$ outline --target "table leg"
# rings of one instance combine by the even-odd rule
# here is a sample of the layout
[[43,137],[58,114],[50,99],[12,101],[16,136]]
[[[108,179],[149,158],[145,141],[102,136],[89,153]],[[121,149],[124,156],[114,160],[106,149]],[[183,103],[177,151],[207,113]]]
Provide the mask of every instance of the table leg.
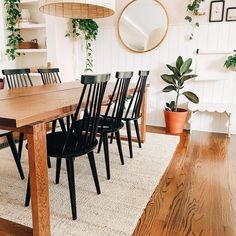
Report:
[[141,142],[144,143],[146,139],[146,128],[147,112],[147,88],[145,88],[145,91],[143,96],[141,115],[142,113],[141,122]]
[[31,190],[32,208],[33,233],[34,236],[50,236],[50,220],[49,201],[48,178],[47,160],[46,139],[46,127],[45,123],[40,123],[32,126],[32,130],[27,136],[28,141],[29,161],[30,185]]

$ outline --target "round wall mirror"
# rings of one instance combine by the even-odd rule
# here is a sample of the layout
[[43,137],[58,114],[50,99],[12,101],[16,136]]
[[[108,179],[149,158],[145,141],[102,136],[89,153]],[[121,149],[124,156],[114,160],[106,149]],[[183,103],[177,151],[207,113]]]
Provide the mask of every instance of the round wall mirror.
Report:
[[162,4],[156,0],[135,0],[128,4],[122,12],[119,19],[118,26],[118,31],[121,41],[129,50],[140,53],[146,52],[155,49],[164,39],[167,33],[169,21],[167,12]]

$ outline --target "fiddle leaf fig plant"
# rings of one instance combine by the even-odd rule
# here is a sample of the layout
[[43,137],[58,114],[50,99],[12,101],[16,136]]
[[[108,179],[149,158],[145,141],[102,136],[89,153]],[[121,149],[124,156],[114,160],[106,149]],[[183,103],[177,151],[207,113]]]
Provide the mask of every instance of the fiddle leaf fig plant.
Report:
[[90,19],[73,19],[71,20],[72,26],[72,30],[66,34],[66,37],[72,36],[75,38],[79,38],[77,37],[82,36],[86,43],[86,56],[85,69],[85,73],[89,72],[93,72],[93,59],[92,52],[93,54],[92,46],[92,42],[96,40],[98,33],[98,28],[99,28],[97,24],[94,20]]
[[164,93],[175,92],[176,96],[175,100],[170,102],[171,103],[166,103],[166,108],[164,108],[168,111],[177,112],[178,110],[178,104],[180,96],[184,96],[190,101],[194,103],[199,103],[199,99],[197,95],[190,91],[181,92],[182,89],[184,89],[185,82],[197,77],[198,76],[194,74],[190,74],[192,73],[191,64],[192,66],[192,59],[190,58],[185,61],[183,59],[180,55],[176,62],[176,66],[166,65],[168,68],[172,73],[170,74],[165,74],[161,75],[162,80],[166,82],[168,85],[162,90]]
[[19,43],[23,41],[23,39],[19,33],[19,29],[16,28],[16,25],[21,16],[21,14],[19,6],[20,0],[4,0],[4,3],[6,11],[6,24],[7,30],[9,33],[7,37],[7,42],[6,47],[7,45],[6,54],[11,60],[15,60],[16,57],[21,55],[15,50],[17,50]]

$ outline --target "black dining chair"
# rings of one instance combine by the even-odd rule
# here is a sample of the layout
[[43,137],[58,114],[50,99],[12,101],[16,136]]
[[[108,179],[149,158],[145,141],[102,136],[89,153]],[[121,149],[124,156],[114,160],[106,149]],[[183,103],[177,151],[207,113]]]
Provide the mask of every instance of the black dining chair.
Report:
[[18,170],[20,177],[23,181],[24,178],[24,175],[20,160],[18,154],[14,139],[12,133],[12,132],[1,130],[0,131],[0,137],[6,137],[12,153]]
[[[4,69],[3,71],[2,69],[2,74],[6,76],[6,78],[9,89],[20,88],[25,87],[29,87],[33,86],[29,73],[30,73],[30,69]],[[24,133],[20,133],[19,140],[18,151],[19,159],[21,159],[23,143],[24,139]]]
[[[55,132],[47,135],[47,150],[48,156],[66,160],[67,175],[68,179],[70,196],[71,201],[72,215],[73,220],[77,219],[76,198],[74,168],[74,162],[75,158],[87,154],[96,188],[97,194],[101,194],[94,157],[94,153],[93,151],[96,147],[98,143],[96,138],[100,117],[102,103],[107,83],[110,78],[110,74],[104,74],[102,75],[85,75],[81,77],[81,82],[84,86],[79,100],[77,108],[73,116],[71,127],[68,132]],[[25,205],[28,206],[30,199],[30,186],[28,181]],[[83,115],[80,120],[77,120],[78,116],[81,111],[83,111]]]
[[139,128],[138,121],[142,114],[141,113],[141,109],[143,98],[145,91],[147,80],[149,73],[149,71],[139,71],[139,78],[136,85],[135,89],[133,93],[127,109],[124,113],[122,120],[125,121],[126,125],[128,142],[129,146],[130,158],[133,158],[132,142],[131,127],[131,121],[134,121],[134,124],[136,132],[139,148],[141,148],[141,141]]
[[105,113],[101,118],[98,129],[98,133],[100,133],[100,139],[99,143],[98,152],[100,152],[101,146],[103,142],[105,160],[107,176],[108,181],[110,178],[110,168],[109,153],[108,138],[108,134],[115,133],[121,164],[124,165],[124,161],[121,143],[120,134],[119,130],[123,128],[124,124],[122,121],[127,93],[130,81],[133,75],[133,72],[116,72],[116,83]]
[[[38,73],[41,75],[42,81],[44,85],[49,84],[61,83],[61,80],[59,74],[59,68],[44,68],[42,69],[38,69]],[[59,119],[53,121],[52,124],[52,132],[55,132],[56,128],[57,120],[58,120],[61,127],[62,131],[66,132],[66,130],[64,120],[63,118],[59,118]],[[68,120],[69,116],[67,118],[67,128],[69,128],[69,124],[70,120]]]

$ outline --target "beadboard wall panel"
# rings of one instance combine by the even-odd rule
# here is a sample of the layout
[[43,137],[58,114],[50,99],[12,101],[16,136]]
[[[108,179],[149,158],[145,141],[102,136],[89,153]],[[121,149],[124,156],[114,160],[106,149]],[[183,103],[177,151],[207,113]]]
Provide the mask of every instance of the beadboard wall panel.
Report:
[[[195,68],[197,55],[195,53],[196,49],[220,51],[228,51],[236,48],[236,23],[231,23],[226,22],[222,23],[203,23],[196,33],[194,40],[188,41],[185,36],[192,30],[186,24],[170,25],[168,34],[164,42],[156,49],[150,52],[143,54],[136,54],[129,51],[120,44],[117,34],[116,27],[100,25],[99,35],[97,40],[93,47],[94,49],[94,72],[99,73],[110,72],[114,75],[116,71],[124,71],[131,70],[136,72],[136,79],[138,70],[142,69],[151,71],[149,80],[151,84],[148,96],[148,124],[153,125],[164,126],[163,108],[166,101],[173,97],[171,94],[164,94],[160,91],[165,86],[160,77],[161,74],[168,72],[165,66],[168,63],[174,63],[177,57],[181,55],[185,58],[192,57],[194,61],[193,68]],[[187,83],[186,89],[191,89],[199,95],[201,102],[236,104],[236,74],[230,77],[227,71],[225,79],[216,81],[198,80]],[[223,114],[219,114],[199,113],[196,118],[193,128],[199,130],[206,131],[223,132],[227,132],[227,117]],[[233,133],[236,133],[236,117],[234,114],[233,121]],[[186,107],[186,100],[181,100],[181,106]],[[83,56],[83,51],[79,45],[79,54]],[[229,55],[223,55],[225,58]],[[204,76],[207,78],[207,74]]]

